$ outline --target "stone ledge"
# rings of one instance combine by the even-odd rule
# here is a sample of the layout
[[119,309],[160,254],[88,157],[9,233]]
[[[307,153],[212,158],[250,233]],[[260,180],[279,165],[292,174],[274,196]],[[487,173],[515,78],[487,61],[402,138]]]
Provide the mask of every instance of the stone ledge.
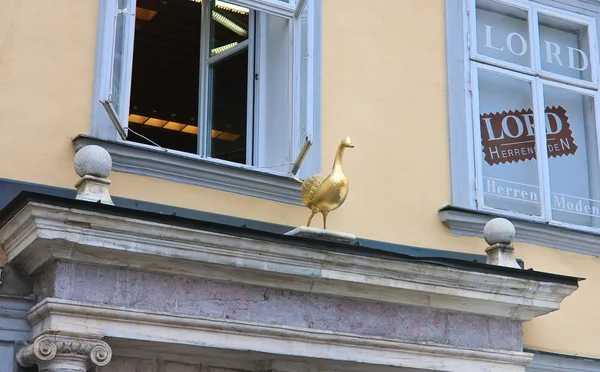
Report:
[[302,205],[301,199],[300,184],[291,177],[251,169],[247,167],[230,165],[192,156],[187,156],[150,147],[145,147],[124,142],[105,140],[82,135],[78,135],[73,142],[76,151],[87,145],[99,145],[110,153],[113,163],[113,171],[128,173],[163,179],[176,182],[201,186],[244,195],[297,205]]
[[119,267],[241,283],[302,292],[372,300],[411,306],[425,307],[526,321],[538,316],[557,310],[562,300],[576,290],[577,286],[467,270],[421,262],[402,261],[351,255],[329,251],[322,251],[295,245],[272,242],[186,228],[127,217],[33,202],[28,202],[0,231],[0,241],[6,252],[8,260],[22,266],[28,274],[33,274],[45,263],[57,260]]
[[[517,232],[515,240],[521,242],[563,250],[581,254],[596,256],[600,256],[600,235],[587,232],[576,231],[568,228],[510,218],[515,227]],[[459,208],[446,207],[439,210],[439,216],[442,223],[450,228],[451,232],[457,235],[478,237],[482,237],[483,228],[488,221],[496,216],[491,214]]]
[[346,242],[350,242],[356,239],[355,235],[348,233],[329,230],[318,228],[302,226],[297,228],[286,233],[285,235],[303,237],[321,239],[326,240]]
[[455,372],[523,372],[526,364],[531,360],[532,354],[516,351],[511,352],[494,350],[474,350],[429,344],[399,342],[383,338],[363,337],[342,333],[328,332],[296,327],[268,325],[255,323],[185,316],[96,305],[87,305],[69,301],[47,298],[31,309],[28,320],[32,325],[34,335],[51,330],[69,329],[73,332],[101,333],[105,337],[119,339],[119,349],[127,349],[127,341],[136,346],[136,341],[146,341],[169,345],[193,346],[192,353],[206,348],[236,351],[267,353],[282,358],[306,358],[338,361]]

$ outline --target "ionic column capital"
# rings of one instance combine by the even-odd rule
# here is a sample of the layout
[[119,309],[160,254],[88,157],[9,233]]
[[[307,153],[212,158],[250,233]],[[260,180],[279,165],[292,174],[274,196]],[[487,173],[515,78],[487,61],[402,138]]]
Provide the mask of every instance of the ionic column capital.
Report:
[[18,364],[23,367],[29,367],[37,364],[40,372],[49,371],[47,372],[62,371],[84,372],[93,366],[104,366],[110,362],[112,355],[112,351],[109,345],[105,342],[89,336],[75,335],[49,334],[41,334],[17,353],[17,360]]

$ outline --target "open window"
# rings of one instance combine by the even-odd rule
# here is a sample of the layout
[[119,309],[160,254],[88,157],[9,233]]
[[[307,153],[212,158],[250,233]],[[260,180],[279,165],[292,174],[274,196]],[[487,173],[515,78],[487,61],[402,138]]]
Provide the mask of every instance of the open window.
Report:
[[316,72],[315,0],[104,0],[104,36],[100,101],[105,113],[94,118],[94,125],[103,126],[103,132],[116,132],[120,140],[161,149],[167,152],[196,156],[235,166],[244,166],[271,173],[307,175],[317,170],[314,161],[302,165],[314,141],[313,134],[319,110],[318,79]]
[[592,17],[561,10],[529,1],[501,0],[472,0],[468,8],[469,31],[467,68],[470,72],[467,103],[471,111],[472,154],[471,158],[474,206],[479,210],[562,226],[586,230],[597,230],[600,226],[600,176],[599,137],[600,119],[598,105],[599,92],[596,20]]

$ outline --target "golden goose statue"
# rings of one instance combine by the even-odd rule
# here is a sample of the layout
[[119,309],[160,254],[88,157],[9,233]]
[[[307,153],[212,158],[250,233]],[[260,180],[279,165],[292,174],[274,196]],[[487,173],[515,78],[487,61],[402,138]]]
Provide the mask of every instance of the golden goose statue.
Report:
[[349,136],[346,139],[342,140],[337,149],[332,171],[329,175],[316,174],[308,178],[302,182],[302,201],[307,207],[311,209],[312,213],[307,223],[309,227],[313,217],[318,213],[322,213],[323,219],[323,229],[326,229],[326,221],[328,213],[340,207],[344,202],[347,196],[349,189],[349,184],[347,179],[343,172],[342,165],[342,161],[345,148],[352,148],[354,147]]

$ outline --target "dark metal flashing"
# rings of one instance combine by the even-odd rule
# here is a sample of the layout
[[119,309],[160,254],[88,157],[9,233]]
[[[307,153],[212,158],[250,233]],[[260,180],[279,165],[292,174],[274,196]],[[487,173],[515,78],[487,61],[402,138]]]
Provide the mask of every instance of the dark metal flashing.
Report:
[[283,235],[294,227],[175,207],[116,197],[112,197],[115,206],[86,202],[75,199],[75,190],[71,190],[2,179],[0,179],[0,227],[4,226],[14,215],[30,202],[36,202],[69,208],[91,211],[113,215],[175,225],[183,227],[303,247],[309,249],[323,250],[367,257],[427,263],[460,269],[545,282],[551,282],[577,286],[581,278],[489,265],[485,264],[486,256],[409,246],[359,238],[350,243],[345,243]]
[[600,359],[575,355],[560,354],[556,353],[524,348],[523,351],[524,352],[535,354],[551,356],[553,357],[560,358],[575,360],[579,360],[589,362],[598,363],[600,366]]

